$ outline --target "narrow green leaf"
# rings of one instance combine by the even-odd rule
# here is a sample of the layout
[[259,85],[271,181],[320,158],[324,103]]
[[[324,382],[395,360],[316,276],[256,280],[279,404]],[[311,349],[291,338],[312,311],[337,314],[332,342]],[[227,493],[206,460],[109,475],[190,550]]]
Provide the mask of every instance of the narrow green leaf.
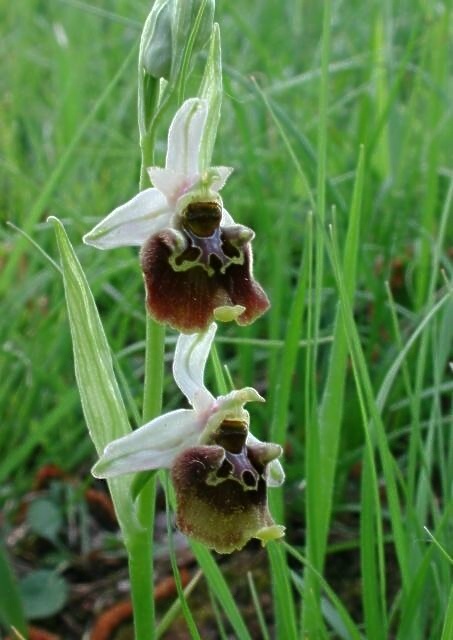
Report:
[[[426,166],[423,183],[423,198],[420,204],[421,218],[421,225],[425,232],[420,237],[419,267],[416,273],[416,303],[418,308],[423,306],[426,295],[430,296],[430,286],[432,255],[432,249],[430,235],[436,233],[438,226],[438,203],[440,188],[439,172],[441,132],[436,128],[427,132],[425,143],[426,147]],[[444,55],[442,43],[449,41],[449,19],[432,20],[425,35],[425,42],[426,52],[424,59],[427,63],[424,71],[436,87],[442,87],[446,85],[449,74],[448,57]],[[426,106],[428,122],[438,122],[442,111],[442,101],[437,91],[432,91],[428,93],[429,101]]]
[[447,609],[445,615],[444,624],[442,632],[441,640],[451,640],[453,637],[453,586],[451,586]]
[[168,472],[161,472],[161,479],[163,475],[163,485],[166,502],[166,513],[167,531],[170,559],[178,597],[181,605],[181,609],[187,625],[191,638],[195,640],[201,640],[196,624],[189,606],[188,605],[182,585],[181,578],[179,571],[173,536],[172,513],[170,502],[174,502],[174,496],[171,496],[172,490]]
[[[166,612],[161,618],[159,622],[156,626],[156,640],[162,637],[166,632],[174,621],[180,614],[181,610],[181,600],[177,597]],[[184,594],[186,601],[197,585],[203,574],[200,568],[195,574],[184,590]]]
[[[294,375],[299,351],[297,346],[301,335],[303,323],[303,315],[307,286],[309,259],[310,252],[308,250],[312,242],[312,217],[308,216],[308,231],[300,260],[298,279],[286,327],[286,334],[280,364],[280,371],[272,399],[273,415],[270,433],[270,439],[284,446],[289,419],[288,419]],[[283,637],[291,638],[293,633],[297,635],[297,625],[293,594],[291,587],[291,578],[284,548],[278,544],[269,544],[267,548],[272,570],[272,584],[276,625]],[[283,522],[284,517],[283,498],[283,489],[273,489],[269,495],[269,502],[273,515],[277,522]]]
[[[308,272],[308,263],[309,247],[312,241],[312,216],[309,214],[307,222],[307,231],[300,258],[298,275],[291,306],[289,311],[278,375],[276,381],[275,387],[272,391],[271,403],[273,408],[272,422],[270,432],[270,439],[284,446],[289,422],[289,414],[294,375],[299,351],[299,343],[303,328],[304,308],[306,299]],[[283,514],[276,514],[276,518],[281,518]]]
[[290,582],[290,572],[287,560],[285,547],[279,542],[270,542],[267,546],[268,556],[270,561],[272,581],[273,596],[275,601],[274,606],[276,621],[277,637],[289,640],[297,640],[299,637],[297,626],[293,595]]
[[435,546],[442,554],[447,561],[453,566],[453,558],[448,552],[445,548],[431,532],[428,528],[429,527],[424,526],[424,530],[428,535],[432,542]]
[[[383,113],[393,104],[389,99],[388,73],[387,68],[388,45],[386,39],[384,16],[380,14],[375,17],[373,28],[373,35],[372,42],[374,62],[373,68],[375,72],[372,79],[374,86],[374,97],[373,104],[375,111],[375,121],[380,123]],[[386,179],[392,170],[391,163],[390,132],[389,133],[390,113],[387,113],[387,118],[380,128],[379,134],[376,139],[375,149],[370,159],[370,164],[372,168],[378,172],[382,180]]]
[[[307,508],[310,513],[310,526],[308,534],[309,560],[320,570],[324,562],[333,499],[334,485],[343,415],[344,394],[348,351],[348,345],[341,312],[339,307],[335,319],[333,343],[330,354],[329,365],[318,418],[317,432],[309,434],[307,453]],[[364,149],[360,148],[355,183],[349,217],[348,227],[344,250],[343,269],[345,290],[351,305],[355,289],[360,230],[361,209],[364,175]],[[315,592],[315,588],[308,571],[306,582],[307,593],[310,599]],[[313,619],[307,632],[317,626],[310,611],[304,616]],[[324,462],[323,466],[319,465],[320,457]],[[315,323],[315,339],[317,339],[317,331]],[[317,242],[324,242],[318,236]],[[314,362],[311,366],[314,374]],[[313,419],[308,424],[313,424]]]
[[389,368],[377,394],[376,401],[377,408],[382,411],[388,398],[392,387],[398,375],[409,352],[419,338],[421,338],[426,328],[447,302],[451,300],[453,296],[453,290],[449,290],[445,294],[430,310],[423,318],[417,327],[406,341],[405,345]]
[[[321,42],[321,71],[319,89],[318,110],[316,193],[315,215],[317,223],[315,231],[314,256],[314,300],[311,333],[315,341],[315,346],[308,356],[308,367],[311,383],[311,391],[310,415],[307,424],[308,428],[319,430],[319,416],[317,412],[318,398],[318,389],[315,382],[318,365],[318,350],[317,341],[320,335],[323,294],[324,265],[325,261],[324,235],[324,227],[326,211],[327,160],[329,81],[328,65],[330,54],[332,3],[330,0],[323,2],[323,24]],[[323,565],[326,533],[323,529],[324,500],[315,506],[319,484],[320,464],[322,450],[320,438],[317,433],[309,436],[313,441],[307,449],[307,519],[310,518],[307,534],[307,551],[310,562],[316,569],[321,570]],[[319,585],[309,569],[307,572],[305,605],[303,609],[303,632],[309,637],[319,634],[319,638],[326,634],[321,614]],[[326,461],[326,467],[331,466],[332,461]]]
[[[351,357],[355,380],[358,394],[364,398],[367,413],[370,417],[369,425],[364,424],[368,448],[377,445],[381,459],[386,486],[389,505],[390,518],[404,590],[408,589],[410,585],[410,571],[407,541],[406,539],[399,493],[397,487],[396,470],[397,466],[390,450],[381,416],[378,409],[365,357],[354,318],[339,260],[336,239],[334,236],[332,242],[327,245],[338,287],[345,330],[348,342],[348,349]],[[378,549],[381,556],[381,568],[383,550],[381,534]]]
[[[319,511],[322,521],[318,532],[321,550],[324,555],[331,512],[334,482],[343,413],[344,394],[348,351],[347,341],[341,312],[338,308],[335,321],[333,340],[330,356],[326,383],[323,394],[319,417],[320,443],[323,459],[326,463],[322,468],[323,481],[316,490],[321,492],[322,507]],[[343,268],[344,282],[350,304],[352,305],[356,282],[358,252],[360,233],[360,220],[364,175],[364,150],[362,146],[359,153],[354,191],[350,211],[348,229],[344,249]]]
[[429,583],[428,574],[433,571],[433,566],[432,559],[435,547],[431,544],[427,550],[414,575],[412,580],[410,589],[404,601],[404,605],[401,611],[401,617],[399,623],[398,631],[396,636],[397,640],[405,640],[413,637],[416,632],[416,627],[420,627],[420,623],[418,615],[421,609],[420,604],[423,600],[423,593]]
[[270,640],[270,636],[267,627],[262,608],[257,591],[253,578],[253,575],[251,571],[248,571],[247,576],[249,587],[252,597],[253,602],[257,616],[258,621],[263,640]]
[[385,603],[381,602],[380,576],[376,549],[380,543],[380,525],[376,526],[381,516],[377,493],[377,480],[374,462],[371,449],[367,446],[365,457],[362,469],[361,492],[360,537],[361,569],[362,582],[363,586],[362,597],[364,611],[366,634],[368,640],[379,640],[386,635]]
[[[288,552],[292,556],[305,567],[310,568],[313,574],[319,582],[320,587],[324,590],[327,596],[333,605],[351,639],[352,640],[363,640],[361,635],[357,628],[356,624],[351,617],[344,605],[324,578],[322,574],[317,571],[304,556],[303,556],[293,547],[287,543],[283,543]],[[297,583],[301,581],[296,578]]]
[[310,181],[299,159],[299,155],[294,148],[282,124],[281,119],[283,119],[283,115],[277,116],[277,109],[274,109],[265,93],[261,89],[255,79],[252,78],[253,83],[256,90],[263,101],[278,131],[287,151],[293,165],[299,177],[303,192],[309,200],[310,206],[314,211],[316,205],[310,185]]
[[[60,221],[52,216],[49,220],[54,225],[61,261],[68,314],[73,346],[75,372],[84,414],[89,433],[99,455],[109,442],[130,432],[130,427],[126,411],[115,376],[109,347],[96,306],[94,299],[79,261]],[[133,509],[133,504],[130,496],[131,480],[130,475],[116,479],[110,480],[109,485],[119,520],[126,538],[138,526]]]
[[252,640],[244,621],[225,580],[220,570],[211,555],[205,546],[192,540],[191,543],[192,549],[199,565],[201,567],[211,589],[225,613],[237,637],[241,640]]

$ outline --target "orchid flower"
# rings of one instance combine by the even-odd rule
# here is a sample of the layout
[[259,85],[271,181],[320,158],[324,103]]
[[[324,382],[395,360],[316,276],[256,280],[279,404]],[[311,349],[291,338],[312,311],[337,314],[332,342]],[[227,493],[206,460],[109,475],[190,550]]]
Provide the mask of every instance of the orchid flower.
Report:
[[153,186],[139,193],[129,201],[118,207],[84,236],[84,242],[101,249],[108,249],[123,246],[141,246],[141,264],[144,275],[149,313],[158,321],[169,324],[180,331],[188,333],[206,330],[213,319],[228,320],[234,319],[240,324],[249,324],[270,306],[266,294],[253,277],[251,242],[255,234],[250,228],[236,224],[224,207],[219,193],[232,171],[229,167],[220,166],[203,169],[199,163],[208,114],[207,100],[192,98],[185,101],[175,115],[169,130],[165,168],[149,167],[148,173]]
[[265,541],[283,536],[283,527],[274,524],[267,505],[267,487],[278,486],[284,481],[284,474],[278,458],[282,452],[280,445],[261,442],[249,433],[250,415],[244,408],[245,402],[264,401],[255,389],[248,387],[215,398],[204,385],[204,370],[217,325],[213,322],[203,334],[180,335],[177,343],[173,367],[175,381],[193,408],[175,410],[158,417],[131,433],[110,443],[91,472],[97,477],[106,478],[149,469],[170,468],[177,499],[176,523],[182,531],[221,553],[227,553],[240,548],[252,537]]

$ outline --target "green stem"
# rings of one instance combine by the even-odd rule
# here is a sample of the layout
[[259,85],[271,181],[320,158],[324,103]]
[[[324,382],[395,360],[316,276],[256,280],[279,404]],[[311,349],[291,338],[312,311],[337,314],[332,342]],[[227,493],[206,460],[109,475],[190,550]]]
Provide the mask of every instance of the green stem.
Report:
[[[129,573],[131,584],[131,593],[134,615],[135,640],[155,640],[156,632],[153,585],[153,538],[155,507],[156,479],[154,474],[143,487],[136,500],[137,516],[143,529],[132,537],[127,545],[129,557]],[[161,412],[163,387],[165,327],[159,324],[148,316],[146,330],[145,374],[143,404],[143,421],[148,422]],[[154,146],[155,128],[150,127],[141,140],[142,161],[140,179],[140,191],[147,187],[146,167],[152,165],[154,157]],[[151,99],[155,99],[156,86],[151,86],[152,94]]]
[[[153,583],[153,565],[152,522],[150,522],[150,528],[147,527],[142,531],[132,537],[127,545],[129,564],[129,574],[131,586],[131,594],[134,616],[135,640],[146,638],[150,640],[155,639],[155,625]],[[155,483],[154,478],[142,491],[137,501],[144,506],[144,499],[148,497],[148,519],[152,520],[154,515],[154,503]]]
[[[132,538],[128,546],[129,558],[129,569],[131,585],[131,591],[134,613],[135,636],[136,640],[146,639],[151,640],[155,637],[155,622],[153,588],[153,539],[156,481],[155,475],[145,485],[137,498],[137,515],[144,529]],[[148,317],[147,322],[145,372],[145,381],[143,418],[146,423],[161,412],[162,399],[165,327]]]
[[145,364],[145,385],[144,394],[143,417],[146,422],[152,419],[160,413],[162,406],[163,374],[164,356],[165,326],[158,323],[148,316],[147,321],[146,349]]

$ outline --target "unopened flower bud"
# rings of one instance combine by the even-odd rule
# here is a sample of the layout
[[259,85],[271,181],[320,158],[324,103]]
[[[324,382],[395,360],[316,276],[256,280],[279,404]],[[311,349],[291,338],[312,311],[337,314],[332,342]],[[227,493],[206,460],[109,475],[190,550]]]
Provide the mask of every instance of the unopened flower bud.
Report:
[[146,73],[157,79],[162,78],[168,78],[170,74],[172,61],[172,24],[174,8],[174,0],[156,0],[144,26],[141,43],[141,64]]

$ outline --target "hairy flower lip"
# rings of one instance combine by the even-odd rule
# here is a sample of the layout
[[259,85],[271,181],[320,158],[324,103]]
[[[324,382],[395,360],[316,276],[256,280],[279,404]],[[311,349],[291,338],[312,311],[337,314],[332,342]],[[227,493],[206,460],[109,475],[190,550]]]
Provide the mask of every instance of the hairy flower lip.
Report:
[[[199,257],[199,250],[192,247],[193,254],[188,253],[187,241],[180,231],[166,230],[150,238],[141,250],[141,261],[145,282],[147,305],[150,313],[158,322],[167,323],[183,333],[191,333],[206,330],[213,319],[217,308],[231,308],[231,313],[224,312],[220,319],[231,319],[242,325],[250,324],[267,310],[270,304],[265,292],[253,278],[252,269],[252,257],[249,244],[240,245],[236,237],[241,238],[241,231],[237,232],[236,227],[228,227],[222,231],[227,240],[227,244],[223,243],[222,250],[228,257],[228,264],[222,265],[220,259],[215,269],[211,259],[208,265],[196,261]],[[231,250],[225,251],[231,236]],[[235,255],[234,242],[240,252]],[[182,256],[181,263],[177,261],[177,255]],[[231,228],[233,235],[227,236]],[[245,309],[238,313],[241,307]]]
[[283,536],[283,528],[275,524],[268,509],[266,485],[266,468],[262,468],[261,472],[253,466],[248,454],[250,448],[244,447],[241,454],[231,454],[216,443],[209,445],[197,445],[185,450],[176,458],[171,470],[172,481],[175,488],[177,503],[176,523],[182,532],[199,540],[219,553],[228,553],[240,549],[252,538],[257,538],[264,542]]

